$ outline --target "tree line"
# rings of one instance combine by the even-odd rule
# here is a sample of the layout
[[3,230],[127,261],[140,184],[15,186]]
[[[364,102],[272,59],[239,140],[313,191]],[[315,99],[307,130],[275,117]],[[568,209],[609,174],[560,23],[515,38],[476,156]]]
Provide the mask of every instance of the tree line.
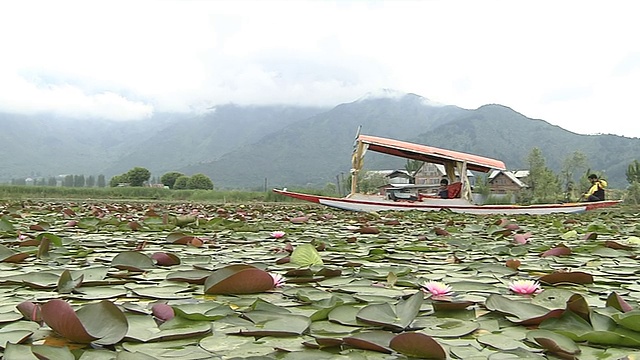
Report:
[[160,184],[170,189],[190,189],[213,190],[214,186],[212,180],[207,176],[203,174],[196,174],[189,176],[179,172],[169,172],[162,175],[159,180],[151,178],[151,172],[147,169],[143,167],[135,167],[122,174],[113,176],[107,184],[105,175],[92,176],[76,175],[63,175],[55,177],[24,178],[14,179],[10,180],[12,185],[56,186],[69,187],[107,187],[130,186],[135,187],[150,186],[154,184]]
[[105,175],[99,175],[97,176],[89,175],[91,176],[67,174],[69,175],[52,176],[48,177],[23,178],[11,179],[11,185],[24,185],[45,186],[49,186],[56,187],[54,186],[71,187],[106,187],[106,179]]

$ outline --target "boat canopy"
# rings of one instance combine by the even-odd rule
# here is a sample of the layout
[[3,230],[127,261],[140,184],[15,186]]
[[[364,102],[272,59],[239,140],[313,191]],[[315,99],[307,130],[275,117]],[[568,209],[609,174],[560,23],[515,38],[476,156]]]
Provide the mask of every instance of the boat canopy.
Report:
[[505,164],[502,161],[476,155],[450,150],[396,140],[366,135],[359,135],[357,139],[357,144],[366,144],[367,150],[391,155],[410,159],[439,164],[458,163],[462,163],[466,162],[467,168],[474,171],[487,172],[493,169],[502,170],[506,170]]
[[460,174],[461,190],[461,198],[472,201],[471,185],[466,175],[468,170],[487,172],[493,169],[507,170],[502,161],[471,154],[396,140],[366,135],[358,135],[353,153],[351,174],[352,178],[351,192],[347,197],[353,196],[357,190],[357,177],[363,166],[363,159],[367,150],[419,161],[445,165],[447,177],[452,184],[456,178],[456,171]]

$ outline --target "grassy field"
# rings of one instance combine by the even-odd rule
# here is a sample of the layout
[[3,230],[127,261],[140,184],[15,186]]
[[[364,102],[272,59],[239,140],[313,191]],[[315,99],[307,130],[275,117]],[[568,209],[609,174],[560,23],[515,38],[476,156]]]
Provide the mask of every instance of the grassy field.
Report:
[[262,202],[278,202],[291,201],[292,199],[281,196],[269,191],[251,191],[229,190],[224,191],[212,190],[173,190],[160,188],[136,187],[79,188],[65,187],[31,186],[0,185],[0,199],[15,200],[79,199],[86,200],[122,200],[126,199],[141,200],[176,201],[185,201],[219,203]]

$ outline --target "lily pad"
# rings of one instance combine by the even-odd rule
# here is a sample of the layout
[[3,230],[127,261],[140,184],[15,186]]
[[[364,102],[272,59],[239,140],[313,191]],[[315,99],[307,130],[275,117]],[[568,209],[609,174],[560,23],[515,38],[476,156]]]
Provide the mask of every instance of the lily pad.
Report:
[[214,271],[205,281],[204,288],[204,292],[208,294],[247,294],[264,292],[273,288],[275,284],[272,276],[265,271],[249,265],[230,265],[221,269]]
[[126,251],[120,253],[114,257],[111,263],[112,266],[121,270],[139,271],[143,271],[151,269],[155,266],[152,259],[146,255],[136,251]]
[[546,350],[562,358],[571,358],[581,352],[579,348],[573,340],[563,335],[547,330],[532,330],[527,333],[527,340],[537,343]]
[[117,306],[108,301],[102,301],[98,303],[84,305],[76,313],[67,302],[57,299],[53,299],[42,305],[41,310],[43,321],[55,331],[61,335],[72,341],[82,343],[94,342],[101,345],[108,345],[118,343],[125,335],[128,328],[128,324],[124,315]]
[[310,244],[303,244],[295,247],[290,257],[290,262],[296,265],[301,266],[323,265],[323,261],[318,252],[314,246]]
[[427,359],[447,359],[447,353],[443,347],[435,340],[426,334],[413,332],[407,332],[395,336],[390,342],[389,346],[394,350],[402,354],[412,357]]
[[356,316],[359,321],[371,324],[386,327],[395,330],[404,330],[413,322],[418,313],[423,302],[423,293],[419,291],[406,300],[401,300],[394,306],[387,303],[379,304],[374,304],[366,306],[359,311]]

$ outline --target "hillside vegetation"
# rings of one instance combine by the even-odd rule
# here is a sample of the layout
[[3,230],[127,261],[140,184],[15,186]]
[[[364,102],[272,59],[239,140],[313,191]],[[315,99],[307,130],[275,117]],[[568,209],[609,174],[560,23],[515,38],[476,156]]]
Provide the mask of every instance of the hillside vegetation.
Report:
[[[169,171],[178,171],[188,175],[200,173],[207,175],[218,189],[257,189],[300,186],[321,188],[348,174],[356,129],[362,124],[362,133],[420,143],[502,159],[510,170],[526,168],[526,157],[536,147],[541,149],[549,167],[559,173],[563,160],[576,151],[584,153],[591,169],[604,175],[613,187],[626,188],[625,169],[640,155],[640,139],[611,135],[585,135],[573,133],[542,120],[531,119],[503,105],[486,105],[476,109],[464,109],[451,105],[445,106],[437,105],[418,95],[407,94],[393,98],[365,98],[330,109],[286,106],[220,106],[202,115],[158,114],[147,120],[127,122],[58,119],[45,116],[23,116],[0,114],[3,130],[0,135],[3,146],[0,150],[0,183],[7,183],[16,178],[57,176],[66,174],[103,175],[109,178],[137,166],[149,169],[155,178]],[[404,159],[368,153],[365,162],[365,169],[394,169],[404,167]]]

